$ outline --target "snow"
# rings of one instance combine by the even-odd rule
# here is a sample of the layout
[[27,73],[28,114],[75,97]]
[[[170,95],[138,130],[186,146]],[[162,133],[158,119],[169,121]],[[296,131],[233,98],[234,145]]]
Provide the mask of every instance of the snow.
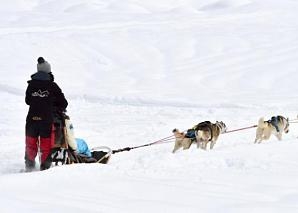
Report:
[[50,62],[55,78],[69,102],[68,112],[75,127],[75,135],[86,140],[91,148],[102,145],[115,149],[145,145],[171,135],[172,128],[184,130],[201,121],[224,121],[229,130],[255,125],[260,117],[268,118],[280,114],[293,119],[297,118],[298,90],[297,80],[298,34],[297,10],[298,2],[289,0],[111,0],[63,0],[9,0],[2,4],[0,10],[0,102],[0,138],[1,144],[0,167],[0,196],[1,212],[172,212],[235,212],[290,213],[298,211],[298,124],[292,123],[288,134],[283,135],[283,140],[279,141],[273,136],[263,144],[254,144],[255,128],[225,134],[221,135],[213,150],[202,151],[193,146],[189,150],[172,153],[174,142],[158,144],[112,155],[109,164],[85,164],[54,167],[44,172],[19,173],[24,166],[24,133],[25,119],[28,107],[24,102],[26,82],[36,70],[36,60],[40,55]]

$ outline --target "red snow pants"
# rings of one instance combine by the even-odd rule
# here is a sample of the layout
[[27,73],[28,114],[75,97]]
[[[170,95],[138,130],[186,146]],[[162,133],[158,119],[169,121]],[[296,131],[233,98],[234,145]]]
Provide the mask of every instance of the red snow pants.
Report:
[[52,146],[53,147],[55,139],[55,135],[54,128],[53,124],[45,123],[37,121],[38,122],[34,122],[26,123],[26,139],[25,144],[26,142],[25,155],[25,160],[28,161],[35,162],[35,158],[36,158],[38,150],[38,146],[39,146],[41,154],[41,164],[43,164],[50,156]]

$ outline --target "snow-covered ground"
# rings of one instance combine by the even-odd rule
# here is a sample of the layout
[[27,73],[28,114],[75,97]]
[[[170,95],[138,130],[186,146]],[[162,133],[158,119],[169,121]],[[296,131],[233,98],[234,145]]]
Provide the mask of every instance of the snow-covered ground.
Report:
[[284,135],[282,142],[273,137],[261,144],[254,144],[255,128],[221,135],[213,150],[198,150],[194,145],[188,150],[172,154],[174,143],[158,144],[112,155],[109,164],[81,164],[55,167],[43,172],[18,173],[24,166],[24,133],[25,119],[28,108],[24,102],[26,82],[35,71],[37,58],[43,55],[51,64],[55,78],[69,102],[68,112],[74,124],[76,136],[86,139],[90,147],[104,145],[114,149],[144,145],[171,135],[172,128],[184,130],[199,122],[222,120],[230,130],[254,125],[262,115],[266,119],[279,114],[295,120],[298,113],[298,74],[297,70],[298,64],[298,2],[289,0],[65,0],[3,0],[0,9],[0,145],[0,200],[1,212],[142,212],[191,212],[292,213],[298,211],[298,124],[292,123],[288,134]]

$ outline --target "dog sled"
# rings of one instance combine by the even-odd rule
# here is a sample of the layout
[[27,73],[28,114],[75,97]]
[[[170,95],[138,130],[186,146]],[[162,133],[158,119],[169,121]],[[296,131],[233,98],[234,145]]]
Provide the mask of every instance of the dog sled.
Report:
[[64,113],[62,113],[57,116],[56,122],[54,122],[55,130],[55,143],[54,148],[52,148],[51,156],[52,166],[77,163],[96,163],[107,164],[111,156],[112,151],[109,147],[105,146],[100,146],[89,149],[87,144],[84,139],[74,137],[73,125],[71,124],[69,116]]
[[[105,146],[100,146],[91,149],[91,156],[86,155],[78,153],[72,150],[67,148],[57,147],[53,148],[51,153],[52,167],[70,164],[87,163],[96,163],[107,164],[109,161],[110,157],[113,152],[109,147]],[[27,169],[22,169],[21,168],[20,173],[24,173],[40,171],[39,169],[25,170]]]
[[68,148],[57,147],[52,150],[52,155],[51,153],[52,161],[52,165],[54,166],[67,164],[86,163],[96,163],[107,164],[111,156],[112,152],[112,151],[109,147],[105,146],[100,146],[91,149],[91,156],[86,155],[84,154],[78,153],[75,151]]

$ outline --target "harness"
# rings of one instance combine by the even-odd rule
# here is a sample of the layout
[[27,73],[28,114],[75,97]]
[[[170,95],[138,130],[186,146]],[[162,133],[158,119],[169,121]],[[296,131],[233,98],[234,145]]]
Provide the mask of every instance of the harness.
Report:
[[192,142],[193,141],[196,140],[196,130],[194,129],[188,129],[185,135],[186,138],[190,138]]
[[282,118],[279,116],[274,116],[269,120],[267,122],[272,124],[276,129],[277,132],[279,132],[278,121]]

